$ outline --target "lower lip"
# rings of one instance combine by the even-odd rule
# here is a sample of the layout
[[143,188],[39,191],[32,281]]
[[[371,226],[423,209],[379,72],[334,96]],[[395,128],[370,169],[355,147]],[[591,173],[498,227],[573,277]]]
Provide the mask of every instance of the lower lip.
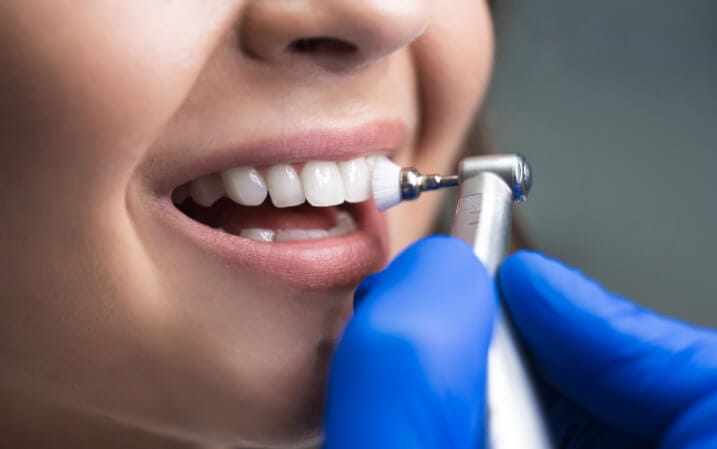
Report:
[[169,228],[184,234],[185,239],[193,243],[225,265],[234,266],[238,270],[250,271],[260,276],[274,280],[290,287],[312,290],[322,290],[355,285],[368,275],[382,267],[389,256],[388,237],[385,220],[371,201],[354,205],[352,211],[357,224],[357,230],[344,236],[314,240],[275,242],[262,242],[244,238],[211,228],[190,218],[176,208],[168,197],[159,198],[156,204],[161,218]]

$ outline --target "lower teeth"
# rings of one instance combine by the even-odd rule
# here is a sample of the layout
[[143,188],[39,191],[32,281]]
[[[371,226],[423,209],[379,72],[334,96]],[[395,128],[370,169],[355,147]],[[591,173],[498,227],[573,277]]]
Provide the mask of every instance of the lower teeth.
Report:
[[299,229],[293,229],[289,230],[281,230],[276,233],[274,241],[310,240],[324,238],[328,238],[328,231],[321,229],[309,229],[305,230]]
[[258,241],[269,242],[295,241],[302,240],[311,240],[332,237],[339,237],[350,233],[356,230],[356,224],[351,214],[345,211],[339,211],[337,215],[337,224],[328,230],[324,229],[294,229],[276,230],[256,228],[250,228],[241,230],[238,236]]
[[273,230],[254,228],[248,228],[250,229],[245,229],[240,232],[239,236],[250,239],[260,241],[270,242],[274,240],[275,233]]

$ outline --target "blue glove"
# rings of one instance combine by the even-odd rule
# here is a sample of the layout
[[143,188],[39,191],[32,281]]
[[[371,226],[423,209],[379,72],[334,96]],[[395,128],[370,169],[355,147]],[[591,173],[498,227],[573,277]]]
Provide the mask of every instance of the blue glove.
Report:
[[384,271],[367,279],[356,293],[357,308],[339,343],[330,368],[329,392],[325,423],[325,449],[413,449],[477,449],[485,437],[484,421],[486,360],[495,311],[496,297],[493,281],[465,243],[450,237],[431,237],[418,242],[404,252]]
[[[696,328],[655,314],[608,293],[578,273],[534,253],[521,252],[508,259],[499,272],[499,284],[507,306],[540,375],[538,381],[557,448],[629,448],[694,449],[717,447],[717,332]],[[430,238],[411,247],[385,271],[365,281],[356,296],[362,303],[340,343],[332,365],[327,415],[325,448],[475,448],[483,441],[485,362],[495,300],[489,278],[462,243],[446,238]]]
[[692,326],[656,314],[607,292],[594,282],[575,271],[535,253],[520,252],[508,259],[498,272],[499,286],[507,307],[540,375],[543,400],[558,448],[640,448],[683,449],[717,448],[717,332]]

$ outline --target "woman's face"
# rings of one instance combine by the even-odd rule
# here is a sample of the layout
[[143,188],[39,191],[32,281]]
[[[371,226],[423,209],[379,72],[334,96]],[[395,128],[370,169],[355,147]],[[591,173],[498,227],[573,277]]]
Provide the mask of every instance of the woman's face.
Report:
[[[350,310],[353,290],[364,276],[381,268],[391,253],[427,232],[435,215],[438,195],[398,207],[383,218],[368,201],[345,207],[273,207],[272,201],[294,204],[301,192],[313,202],[337,202],[336,165],[310,164],[299,182],[292,181],[284,163],[299,171],[310,161],[359,161],[345,166],[363,167],[362,156],[386,153],[399,163],[437,172],[450,172],[472,116],[483,95],[490,68],[492,41],[487,7],[481,0],[236,0],[133,1],[13,0],[0,2],[0,179],[6,209],[0,222],[0,318],[0,395],[7,399],[0,421],[13,424],[17,442],[28,422],[18,415],[69,417],[94,429],[135,428],[143,439],[186,440],[216,444],[297,445],[319,435],[327,362]],[[225,198],[206,208],[192,202],[212,201],[223,170],[253,166],[268,184],[269,198],[262,207],[240,206]],[[331,229],[339,220],[347,226],[311,241],[307,233],[283,232],[284,241],[267,242],[250,239],[250,227],[272,230]],[[245,170],[235,170],[236,198],[261,196],[261,188]],[[213,174],[192,186],[194,199],[174,206],[186,183]]]

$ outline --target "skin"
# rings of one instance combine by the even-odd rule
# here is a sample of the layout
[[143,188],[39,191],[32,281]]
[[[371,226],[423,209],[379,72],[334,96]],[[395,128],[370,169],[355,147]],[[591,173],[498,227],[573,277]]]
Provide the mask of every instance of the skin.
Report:
[[[143,0],[78,2],[74,0],[0,1],[0,180],[5,208],[0,225],[0,398],[0,448],[61,448],[297,447],[319,438],[326,368],[334,343],[350,313],[352,293],[359,279],[325,290],[303,290],[254,275],[250,266],[240,273],[203,258],[186,243],[169,237],[147,208],[153,161],[216,141],[242,142],[292,129],[340,127],[382,118],[399,118],[407,125],[408,137],[394,159],[427,171],[450,172],[487,84],[492,56],[492,32],[486,5],[478,0],[408,0],[395,2],[339,0]],[[416,203],[403,205],[387,214],[392,253],[429,231],[440,196],[426,195]],[[327,36],[348,42],[360,50],[357,57],[323,50],[309,54],[284,51],[294,39]]]

